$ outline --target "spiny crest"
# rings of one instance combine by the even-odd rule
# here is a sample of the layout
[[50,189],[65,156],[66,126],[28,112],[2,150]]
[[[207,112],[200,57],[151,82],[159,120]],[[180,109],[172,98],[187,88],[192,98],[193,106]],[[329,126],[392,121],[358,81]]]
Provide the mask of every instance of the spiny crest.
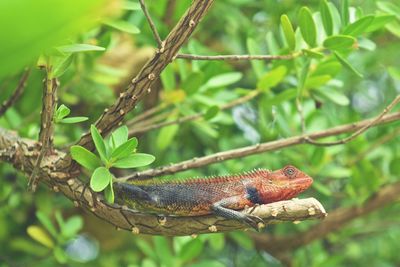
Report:
[[163,179],[157,178],[149,180],[144,180],[132,181],[131,184],[142,185],[155,185],[178,184],[198,184],[196,183],[208,184],[228,182],[241,180],[250,178],[253,179],[260,178],[260,176],[267,177],[271,172],[270,170],[261,168],[253,170],[242,173],[221,175],[220,176],[212,175],[214,176],[196,177],[175,178],[169,179]]

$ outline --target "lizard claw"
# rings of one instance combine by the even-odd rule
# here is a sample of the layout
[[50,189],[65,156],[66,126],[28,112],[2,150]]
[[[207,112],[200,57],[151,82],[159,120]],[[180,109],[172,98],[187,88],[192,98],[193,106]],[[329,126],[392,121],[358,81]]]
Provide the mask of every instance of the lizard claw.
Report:
[[257,216],[249,214],[248,214],[243,218],[242,222],[249,226],[257,231],[260,231],[261,229],[261,228],[265,227],[266,224],[264,220],[261,218]]

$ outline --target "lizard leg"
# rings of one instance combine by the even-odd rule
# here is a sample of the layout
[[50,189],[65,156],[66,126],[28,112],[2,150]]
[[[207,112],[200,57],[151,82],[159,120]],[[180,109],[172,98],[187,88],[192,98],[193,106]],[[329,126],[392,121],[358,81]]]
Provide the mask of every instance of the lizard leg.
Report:
[[259,230],[258,223],[262,223],[265,224],[265,223],[260,217],[253,215],[248,214],[244,214],[242,213],[229,208],[227,208],[227,206],[231,206],[239,201],[238,197],[229,197],[231,198],[223,199],[213,204],[211,208],[216,215],[229,219],[232,219],[237,220],[257,230],[258,231]]

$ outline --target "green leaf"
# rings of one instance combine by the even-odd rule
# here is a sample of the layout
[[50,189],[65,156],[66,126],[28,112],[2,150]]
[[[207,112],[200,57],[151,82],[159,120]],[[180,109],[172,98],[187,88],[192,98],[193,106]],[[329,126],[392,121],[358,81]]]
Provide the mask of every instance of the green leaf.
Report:
[[57,50],[64,53],[75,53],[79,52],[98,51],[103,51],[107,50],[103,47],[98,46],[94,45],[86,44],[73,44],[69,45],[66,45],[57,47]]
[[83,221],[81,217],[79,216],[72,216],[66,221],[61,229],[61,232],[64,237],[68,238],[68,239],[73,237],[82,229],[83,225]]
[[345,35],[334,35],[336,36],[331,36],[325,39],[323,43],[324,47],[325,47],[332,50],[344,50],[353,48],[354,44],[355,44],[356,40],[353,36]]
[[128,136],[129,132],[128,127],[125,125],[123,125],[115,130],[111,135],[110,141],[112,149],[113,148],[115,148],[126,142],[128,140]]
[[100,160],[95,154],[83,147],[82,146],[74,145],[75,146],[71,146],[70,150],[72,158],[84,167],[90,170],[94,170],[101,165],[101,161]]
[[106,25],[121,31],[126,32],[132,34],[136,34],[140,33],[140,30],[134,25],[126,21],[120,20],[112,20],[114,21],[109,20],[105,20],[103,23]]
[[325,84],[333,78],[329,75],[320,75],[318,76],[314,76],[308,77],[305,83],[305,88],[317,88]]
[[134,152],[134,150],[137,146],[138,142],[137,138],[133,137],[124,143],[119,146],[112,152],[111,157],[112,160],[117,160],[128,156]]
[[179,125],[175,124],[173,125],[172,125],[165,127],[162,128],[157,137],[156,144],[157,148],[161,150],[165,150],[171,143],[176,135],[179,128]]
[[347,26],[349,23],[349,5],[348,0],[341,0],[340,12],[341,14],[342,24],[343,26]]
[[322,89],[313,90],[314,93],[327,100],[331,101],[336,104],[343,106],[346,106],[350,104],[350,101],[348,97],[341,92],[333,88],[320,88]]
[[344,57],[337,52],[334,52],[335,57],[338,59],[338,60],[343,66],[351,71],[359,77],[362,78],[363,76],[360,72],[355,69]]
[[366,32],[371,32],[384,28],[385,25],[393,21],[396,17],[393,15],[377,15],[372,22],[368,27],[366,30]]
[[134,154],[129,156],[118,160],[113,164],[113,167],[120,168],[135,168],[149,165],[150,164],[156,159],[153,155],[141,153],[136,153]]
[[195,94],[199,89],[203,83],[204,81],[204,74],[201,72],[193,72],[188,75],[188,76],[183,82],[181,85],[181,86],[189,96]]
[[32,225],[27,228],[27,232],[30,237],[38,242],[43,245],[49,248],[53,248],[54,246],[54,242],[44,229],[38,226]]
[[57,109],[55,115],[55,119],[57,123],[59,121],[70,114],[70,109],[66,106],[64,104],[60,105]]
[[204,117],[205,120],[209,120],[213,118],[217,115],[220,110],[221,109],[217,106],[215,105],[210,107],[209,107],[203,117]]
[[103,167],[98,167],[93,173],[90,180],[90,186],[93,191],[98,192],[99,192],[105,189],[108,185],[112,179],[112,175],[107,168]]
[[317,31],[315,23],[313,19],[311,11],[306,7],[302,7],[299,12],[299,25],[301,33],[305,42],[311,47],[315,47],[316,45],[316,41]]
[[[254,55],[261,54],[261,51],[259,43],[258,43],[252,38],[247,38],[246,43],[247,49],[250,55]],[[254,72],[255,73],[257,78],[261,77],[262,73],[263,74],[265,66],[265,64],[263,61],[259,60],[251,60],[250,63]]]
[[296,44],[295,36],[292,24],[291,23],[288,16],[285,14],[283,15],[282,15],[280,19],[281,23],[281,26],[287,43],[290,50],[293,51],[295,50]]
[[326,196],[331,196],[332,194],[329,188],[323,184],[317,181],[314,181],[312,187],[317,191],[322,194]]
[[128,10],[140,10],[141,8],[139,3],[127,1],[124,1],[122,7],[123,9]]
[[330,60],[331,61],[322,62],[319,64],[317,66],[315,70],[312,74],[313,76],[324,75],[329,75],[332,77],[339,73],[342,67],[342,66],[339,62]]
[[63,75],[68,68],[71,64],[73,62],[73,58],[74,58],[72,54],[66,54],[65,56],[61,57],[57,57],[52,60],[52,69],[49,73],[49,78],[57,78]]
[[321,1],[320,10],[322,21],[326,34],[329,36],[333,34],[333,18],[328,2],[325,0],[323,0]]
[[262,90],[265,91],[277,85],[282,81],[285,76],[287,72],[287,68],[282,65],[275,68],[263,75],[257,84],[257,88]]
[[243,74],[240,72],[229,72],[231,73],[226,73],[215,76],[208,80],[204,87],[208,89],[210,88],[214,88],[223,87],[233,84],[237,82],[242,78]]
[[57,231],[54,225],[51,221],[49,217],[42,212],[41,211],[37,211],[36,214],[36,216],[49,233],[55,238],[58,236]]
[[63,249],[58,246],[56,246],[53,250],[53,254],[55,259],[56,259],[58,263],[63,264],[67,263],[68,259],[68,257],[66,253]]
[[324,58],[324,54],[320,52],[309,49],[302,49],[302,50],[305,54],[307,56],[311,58],[320,59]]
[[181,260],[184,262],[192,260],[200,255],[203,250],[204,244],[201,240],[197,239],[192,239],[194,240],[191,240],[185,244],[184,245],[180,251],[179,256],[180,260]]
[[113,184],[112,180],[106,188],[105,187],[104,194],[105,198],[107,202],[112,204],[113,203],[114,203],[115,198],[113,188]]
[[170,91],[176,89],[175,76],[174,69],[172,64],[170,64],[162,71],[161,75],[160,75],[163,87],[166,91]]
[[77,123],[85,121],[89,120],[88,119],[88,117],[79,116],[77,117],[71,117],[65,118],[59,121],[59,123],[70,124]]
[[91,125],[90,131],[91,129],[91,135],[94,142],[96,148],[101,158],[104,162],[106,162],[108,158],[107,156],[105,144],[103,139],[99,132],[95,126],[96,125]]
[[245,233],[244,232],[234,231],[236,232],[231,232],[229,233],[229,237],[233,239],[239,246],[245,249],[250,250],[254,249],[254,244],[250,237]]
[[347,35],[351,35],[356,37],[363,33],[367,31],[368,28],[373,21],[374,20],[374,16],[372,15],[367,15],[369,16],[365,16],[354,22],[346,26],[343,30],[343,34]]
[[378,1],[376,4],[378,8],[382,10],[387,13],[395,15],[399,20],[400,18],[400,6],[397,4],[392,3],[387,1]]

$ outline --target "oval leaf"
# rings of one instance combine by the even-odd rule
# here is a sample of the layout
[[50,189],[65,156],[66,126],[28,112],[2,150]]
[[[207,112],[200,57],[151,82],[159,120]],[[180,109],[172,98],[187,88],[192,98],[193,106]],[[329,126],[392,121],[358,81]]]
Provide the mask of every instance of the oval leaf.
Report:
[[93,125],[92,124],[90,129],[91,131],[91,135],[94,142],[96,148],[101,158],[104,162],[107,161],[107,156],[105,144],[103,139],[96,127]]
[[317,32],[315,23],[313,19],[311,11],[306,7],[302,7],[299,12],[299,25],[301,33],[305,42],[311,47],[315,47],[316,45],[316,34]]
[[140,30],[134,25],[126,21],[118,20],[115,21],[107,20],[103,22],[104,24],[121,31],[126,32],[132,34],[136,34],[140,33]]
[[280,66],[263,75],[261,79],[259,80],[256,87],[264,91],[269,89],[275,86],[281,82],[285,76],[287,72],[287,68],[284,66]]
[[357,40],[353,37],[349,35],[334,35],[336,36],[332,36],[325,39],[323,43],[324,47],[325,47],[332,50],[342,50],[351,49],[355,43],[356,41]]
[[115,197],[114,196],[113,185],[112,180],[109,185],[105,188],[104,193],[105,198],[107,202],[113,204],[111,203],[115,203],[114,202]]
[[70,150],[72,158],[84,167],[90,170],[94,170],[101,165],[101,161],[99,159],[95,154],[83,147],[82,146],[74,145],[75,146],[71,146]]
[[94,45],[86,44],[73,44],[69,45],[66,45],[57,47],[57,50],[64,53],[74,53],[79,52],[98,51],[103,51],[107,50],[103,47],[98,46]]
[[113,164],[113,167],[120,168],[135,168],[145,166],[150,164],[156,159],[153,155],[141,153],[137,153],[121,159],[117,161]]
[[125,125],[118,128],[114,131],[113,132],[110,139],[111,147],[114,148],[115,148],[126,142],[128,139],[128,127]]
[[224,87],[225,86],[230,85],[237,82],[238,81],[242,78],[243,74],[239,72],[230,72],[232,73],[227,73],[215,76],[208,80],[205,86],[207,89],[210,88]]
[[360,72],[355,69],[345,58],[338,53],[336,52],[334,52],[334,54],[340,63],[345,67],[351,71],[359,77],[362,78],[363,76]]
[[124,143],[119,146],[112,152],[111,157],[113,159],[117,160],[128,156],[133,153],[134,150],[137,146],[138,142],[137,138],[133,137]]
[[374,20],[374,16],[372,15],[368,15],[370,16],[365,16],[354,22],[345,27],[343,31],[343,34],[347,35],[358,36],[363,33],[367,31],[368,28],[373,21]]
[[103,167],[98,167],[93,173],[90,180],[90,186],[93,191],[98,192],[99,192],[105,189],[112,179],[112,175],[107,168]]
[[285,14],[281,16],[281,24],[284,35],[287,43],[290,50],[295,50],[296,43],[295,38],[293,27],[287,15],[286,16]]
[[209,120],[215,117],[218,113],[220,109],[219,107],[214,105],[214,106],[209,107],[207,111],[206,112],[203,117],[205,118],[203,119]]
[[54,242],[44,229],[38,226],[30,226],[27,228],[27,232],[30,237],[43,245],[49,248],[53,248],[54,246]]
[[79,117],[73,117],[65,118],[59,121],[61,123],[70,124],[77,123],[85,121],[89,120],[88,119],[88,117],[84,117],[83,116]]
[[326,0],[322,0],[324,1],[321,1],[320,11],[323,25],[326,33],[329,36],[333,34],[333,19],[329,5],[327,1]]

